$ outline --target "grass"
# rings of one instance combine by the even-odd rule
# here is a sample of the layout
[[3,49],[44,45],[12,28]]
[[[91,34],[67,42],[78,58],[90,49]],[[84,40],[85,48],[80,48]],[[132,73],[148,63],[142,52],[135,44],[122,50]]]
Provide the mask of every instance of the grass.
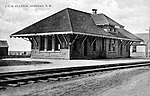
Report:
[[43,61],[26,61],[12,60],[0,60],[0,66],[10,66],[23,65],[30,65],[43,64],[51,64],[53,62]]

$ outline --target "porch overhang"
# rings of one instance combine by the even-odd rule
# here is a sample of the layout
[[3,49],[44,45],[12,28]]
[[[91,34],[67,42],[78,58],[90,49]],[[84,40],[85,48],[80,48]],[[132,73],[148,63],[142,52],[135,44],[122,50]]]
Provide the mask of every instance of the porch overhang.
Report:
[[12,35],[14,34],[10,35],[10,38],[14,37],[14,38],[18,37],[19,38],[26,38],[36,36],[42,36],[53,35],[66,34],[73,34],[84,35],[93,36],[105,38],[118,39],[122,40],[126,40],[134,42],[142,42],[140,40],[132,39],[125,38],[121,38],[113,36],[110,36],[98,34],[93,34],[81,32],[67,31],[69,32],[55,32],[41,33],[36,33],[32,34],[34,33],[30,34],[16,34]]

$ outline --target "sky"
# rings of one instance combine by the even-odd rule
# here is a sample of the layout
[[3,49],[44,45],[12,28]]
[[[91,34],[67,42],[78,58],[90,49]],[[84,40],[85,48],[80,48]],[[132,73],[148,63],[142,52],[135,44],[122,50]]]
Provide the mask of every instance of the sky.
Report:
[[12,38],[8,37],[12,34],[38,21],[55,13],[63,9],[67,8],[71,8],[83,11],[90,13],[92,13],[92,9],[98,9],[97,13],[103,13],[123,25],[124,25],[127,30],[134,34],[141,33],[147,33],[149,32],[145,30],[148,29],[150,25],[150,0],[0,0],[0,40],[7,40],[7,41],[9,45],[9,51],[29,51],[31,50],[31,46],[30,42],[25,40],[21,38]]

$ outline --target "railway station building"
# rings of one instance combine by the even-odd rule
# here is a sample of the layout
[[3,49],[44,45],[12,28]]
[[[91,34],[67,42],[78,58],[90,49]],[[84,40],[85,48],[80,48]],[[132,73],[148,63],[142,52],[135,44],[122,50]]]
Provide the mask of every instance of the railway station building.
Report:
[[133,43],[142,41],[143,40],[134,35],[125,29],[124,30],[124,26],[118,23],[104,14],[97,14],[97,10],[93,8],[93,14],[69,8],[66,8],[54,14],[35,23],[21,30],[10,35],[10,37],[12,37],[27,38],[31,43],[31,58],[37,58],[58,59],[91,59],[112,58],[123,58],[130,57],[130,47]]

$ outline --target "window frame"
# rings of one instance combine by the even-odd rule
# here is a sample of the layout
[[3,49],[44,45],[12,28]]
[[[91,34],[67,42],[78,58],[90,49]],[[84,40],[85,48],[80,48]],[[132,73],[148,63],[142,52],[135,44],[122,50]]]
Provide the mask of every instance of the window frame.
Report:
[[44,51],[45,49],[45,37],[41,36],[40,39],[40,49],[39,47],[40,51]]
[[116,50],[116,40],[114,39],[109,39],[108,50],[110,52],[115,52]]
[[52,51],[53,50],[52,43],[52,36],[48,36],[47,41],[47,50],[45,51]]
[[[60,41],[58,40],[57,36],[54,35],[55,36],[51,35],[51,36],[47,36],[47,37],[46,36],[42,36],[40,37],[40,48],[39,49],[40,52],[60,52],[60,49],[61,49],[61,44],[60,44]],[[51,45],[51,48],[50,49],[48,48],[49,44]],[[52,41],[49,41],[49,38],[51,38],[50,40]],[[57,40],[57,45],[56,45],[56,40]],[[56,46],[57,46],[58,49],[56,49]],[[50,44],[49,42],[51,42]],[[46,46],[45,44],[47,44]],[[43,40],[41,41],[41,40]],[[46,42],[48,42],[46,43]],[[57,38],[57,39],[56,38]],[[42,44],[42,45],[41,44]]]

